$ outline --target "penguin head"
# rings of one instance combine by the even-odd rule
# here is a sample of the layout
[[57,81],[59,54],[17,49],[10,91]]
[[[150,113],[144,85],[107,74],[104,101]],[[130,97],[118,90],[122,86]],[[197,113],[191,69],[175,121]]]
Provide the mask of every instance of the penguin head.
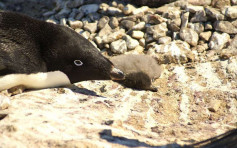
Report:
[[53,30],[53,36],[47,38],[47,45],[44,47],[50,50],[47,50],[45,55],[46,57],[46,62],[48,66],[48,70],[58,70],[64,72],[68,77],[72,84],[80,81],[91,80],[120,80],[125,78],[123,72],[116,68],[114,66],[112,62],[101,54],[99,50],[89,41],[71,29],[67,27],[57,25],[57,29],[54,25]]

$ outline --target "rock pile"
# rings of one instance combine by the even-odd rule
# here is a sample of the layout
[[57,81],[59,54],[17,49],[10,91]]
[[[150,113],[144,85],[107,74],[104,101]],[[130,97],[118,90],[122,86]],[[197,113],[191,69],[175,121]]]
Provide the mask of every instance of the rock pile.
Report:
[[107,3],[93,4],[87,4],[82,0],[64,1],[66,0],[56,0],[56,8],[43,14],[50,22],[59,23],[66,26],[69,26],[89,40],[96,46],[102,50],[112,54],[137,53],[146,53],[157,57],[158,61],[163,64],[172,63],[202,62],[213,61],[219,58],[228,58],[236,54],[235,45],[237,41],[237,38],[234,38],[237,33],[237,2],[233,0],[232,1],[224,0],[219,1],[213,0],[212,2],[206,1],[197,1],[193,0],[183,1],[177,1],[158,8],[150,8],[146,6],[136,7],[130,4],[120,3],[114,1],[108,4]]

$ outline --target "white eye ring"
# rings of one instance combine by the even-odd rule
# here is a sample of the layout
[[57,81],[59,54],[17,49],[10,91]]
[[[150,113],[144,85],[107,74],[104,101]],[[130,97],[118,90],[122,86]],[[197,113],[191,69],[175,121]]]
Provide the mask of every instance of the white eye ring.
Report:
[[83,64],[83,62],[79,60],[74,60],[74,64],[77,66],[82,66]]

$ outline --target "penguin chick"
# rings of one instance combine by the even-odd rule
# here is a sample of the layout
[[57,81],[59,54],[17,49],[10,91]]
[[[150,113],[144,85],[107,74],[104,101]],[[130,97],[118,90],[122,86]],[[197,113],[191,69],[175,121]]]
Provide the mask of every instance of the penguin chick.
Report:
[[118,82],[126,86],[127,87],[138,89],[145,90],[157,91],[157,88],[152,85],[152,81],[160,77],[162,70],[161,66],[157,63],[155,59],[150,56],[146,55],[137,55],[131,54],[129,55],[121,55],[113,57],[110,59],[114,65],[124,72],[125,76],[125,78],[126,79],[117,81]]
[[34,19],[21,14],[7,11],[0,11],[0,91],[20,85],[22,85],[28,88],[38,89],[52,87],[56,87],[87,80],[119,80],[125,78],[121,70],[115,68],[111,61],[106,58],[86,39],[71,29],[67,27],[46,22]]

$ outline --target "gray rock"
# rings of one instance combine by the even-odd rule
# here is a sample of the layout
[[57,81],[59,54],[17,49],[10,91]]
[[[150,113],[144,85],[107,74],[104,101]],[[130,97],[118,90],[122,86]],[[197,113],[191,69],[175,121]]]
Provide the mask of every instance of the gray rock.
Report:
[[122,26],[128,30],[132,29],[132,28],[135,24],[135,22],[128,20],[122,20],[121,23]]
[[194,46],[196,46],[198,42],[199,38],[198,34],[192,29],[190,28],[183,28],[182,30],[181,28],[180,35],[181,39],[185,41],[191,45]]
[[113,16],[117,15],[122,14],[122,11],[118,8],[113,7],[109,7],[107,10],[107,12],[108,14]]
[[86,16],[87,14],[97,12],[99,8],[99,5],[97,4],[86,4],[88,5],[84,5],[79,8],[79,11],[83,12]]
[[66,2],[66,6],[69,8],[75,8],[80,6],[83,5],[84,1],[85,0],[70,0]]
[[96,12],[94,12],[87,15],[87,17],[89,17],[92,22],[98,21],[101,17],[101,14]]
[[70,13],[71,13],[71,9],[65,8],[63,9],[61,9],[55,16],[56,19],[59,20],[62,18],[67,18]]
[[209,41],[210,37],[211,37],[212,33],[211,31],[206,31],[208,32],[204,32],[200,33],[199,37],[205,41]]
[[144,32],[140,31],[133,30],[131,36],[136,39],[140,39],[144,37]]
[[180,18],[181,12],[179,7],[170,7],[166,9],[165,12],[164,11],[162,16],[166,18],[173,19],[175,19]]
[[130,36],[126,35],[124,38],[126,42],[127,48],[130,50],[135,49],[139,44],[139,42],[135,39],[131,38]]
[[215,30],[223,32],[230,34],[237,34],[237,27],[234,26],[231,22],[227,21],[216,21],[214,24],[214,26]]
[[236,51],[237,47],[237,36],[235,36],[231,41],[229,46],[227,48],[222,50],[221,53],[221,57],[225,58],[229,58],[237,55],[237,49]]
[[191,51],[190,46],[188,43],[178,40],[179,41],[175,41],[168,43],[170,44],[165,44],[159,45],[155,44],[151,47],[148,49],[148,53],[147,54],[151,55],[157,59],[159,63],[165,64],[172,63],[187,63],[190,59],[192,62],[195,58],[194,54]]
[[168,20],[164,18],[157,14],[148,14],[143,17],[143,18],[146,23],[153,24],[159,24],[163,22],[166,22]]
[[108,16],[105,16],[103,17],[99,20],[97,25],[99,29],[101,29],[105,27],[105,26],[109,21],[110,20]]
[[166,34],[168,30],[167,25],[165,22],[157,25],[153,25],[146,28],[148,29],[146,30],[148,34],[153,34],[153,38],[157,40],[161,37],[167,36],[166,35]]
[[189,23],[188,26],[188,28],[190,28],[197,32],[199,34],[204,31],[204,24],[202,23]]
[[83,30],[89,31],[91,33],[95,33],[97,30],[97,22],[93,23],[85,23],[83,28],[85,29]]
[[109,22],[110,27],[113,29],[118,27],[119,25],[118,19],[116,17],[112,17]]
[[176,32],[180,31],[180,26],[181,20],[179,17],[178,19],[168,20],[167,23],[169,30],[174,31],[172,32]]
[[222,10],[222,13],[226,16],[231,18],[232,19],[236,19],[237,17],[237,6],[230,6],[232,7],[227,7]]
[[106,24],[105,25],[102,29],[101,29],[97,35],[97,36],[102,37],[106,36],[112,32],[112,28],[110,27],[108,23]]
[[214,32],[211,37],[209,44],[209,48],[215,50],[221,50],[226,44],[230,39],[230,38],[229,34],[225,33],[219,34],[221,33]]
[[199,11],[198,10],[192,18],[191,18],[190,22],[194,22],[192,23],[199,22],[206,22],[208,19],[206,15],[206,12],[203,10]]
[[126,52],[127,51],[127,47],[126,42],[122,39],[118,39],[120,40],[115,41],[110,44],[111,50],[112,52],[118,54],[122,54]]
[[78,12],[80,13],[76,14],[75,18],[76,20],[80,20],[84,17],[84,13],[82,12]]
[[221,13],[218,9],[210,7],[206,7],[205,10],[206,14],[212,18],[216,19],[217,20],[224,20],[224,18],[225,18],[223,14],[221,14]]

